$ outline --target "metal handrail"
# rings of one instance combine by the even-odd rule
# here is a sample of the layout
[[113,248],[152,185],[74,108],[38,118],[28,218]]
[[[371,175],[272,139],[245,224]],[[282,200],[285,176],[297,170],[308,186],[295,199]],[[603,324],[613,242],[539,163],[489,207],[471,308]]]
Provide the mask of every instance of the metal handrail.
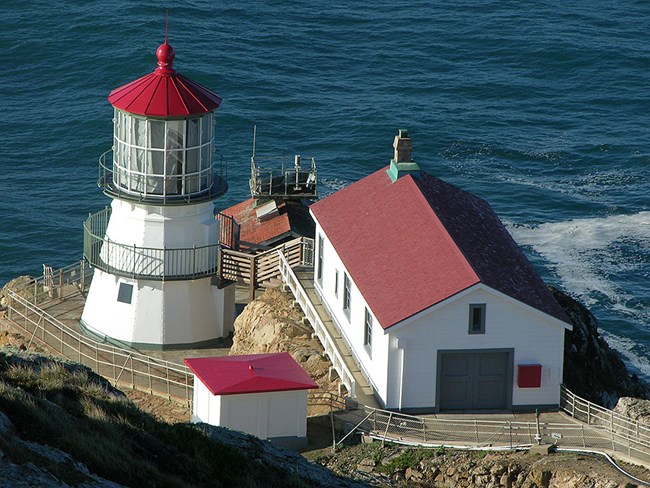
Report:
[[60,353],[90,367],[99,374],[117,383],[126,384],[133,388],[159,394],[168,398],[182,401],[189,405],[193,397],[192,382],[193,376],[189,368],[167,361],[150,357],[132,350],[97,342],[71,328],[10,289],[8,293],[10,314],[10,319],[18,325],[16,314],[23,319],[23,329]]
[[315,333],[338,374],[342,383],[348,391],[351,398],[356,398],[356,381],[352,373],[346,364],[343,357],[328,333],[324,324],[302,285],[284,255],[278,251],[279,263],[279,268],[284,284],[290,288],[302,310],[314,329]]
[[84,223],[84,258],[94,267],[115,275],[156,280],[182,280],[202,278],[217,275],[218,271],[218,252],[220,247],[220,243],[203,246],[194,246],[190,248],[163,248],[141,247],[134,245],[128,245],[113,241],[105,235],[112,210],[108,207],[103,210],[90,215]]
[[[215,172],[216,164],[213,163],[211,167],[193,176],[181,175],[147,175],[143,173],[128,172],[120,177],[127,179],[133,179],[132,174],[136,175],[135,179],[142,182],[143,189],[128,189],[118,182],[121,173],[115,171],[112,157],[113,149],[109,149],[99,156],[98,163],[98,186],[102,188],[105,194],[111,197],[141,203],[151,203],[167,205],[200,203],[213,200],[225,194],[228,188],[227,181],[227,165],[223,157],[219,156],[219,170]],[[157,181],[174,186],[178,182],[187,185],[188,181],[198,180],[201,190],[195,192],[169,193],[165,191],[158,193],[147,191],[144,182],[152,177]],[[202,184],[202,180],[206,181],[208,185]]]

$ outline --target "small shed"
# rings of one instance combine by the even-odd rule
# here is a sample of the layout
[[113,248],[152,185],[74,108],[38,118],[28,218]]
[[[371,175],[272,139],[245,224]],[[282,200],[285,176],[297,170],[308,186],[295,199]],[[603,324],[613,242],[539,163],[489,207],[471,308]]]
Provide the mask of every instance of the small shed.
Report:
[[194,372],[193,422],[202,422],[245,432],[287,448],[300,448],[306,445],[307,390],[319,387],[287,352],[280,353],[200,358],[187,358],[183,361]]

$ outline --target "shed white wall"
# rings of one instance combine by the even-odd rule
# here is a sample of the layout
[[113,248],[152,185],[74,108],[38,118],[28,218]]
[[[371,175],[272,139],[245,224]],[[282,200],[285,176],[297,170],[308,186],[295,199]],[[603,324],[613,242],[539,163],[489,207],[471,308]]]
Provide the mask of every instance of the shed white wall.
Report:
[[203,383],[195,377],[193,420],[244,432],[254,435],[262,439],[287,438],[306,438],[307,398],[307,390],[299,390],[228,395],[213,395]]
[[[438,350],[514,349],[514,360],[512,406],[558,405],[563,365],[564,327],[558,322],[483,285],[478,285],[445,303],[441,304],[390,329],[390,387],[386,407],[412,409],[432,407],[436,404],[437,360]],[[542,380],[540,388],[518,388],[517,383],[517,367],[521,364],[542,364]],[[486,303],[485,334],[469,334],[469,304]],[[397,348],[398,338],[401,349]],[[403,360],[403,372],[401,366]]]
[[[316,272],[314,276],[315,287],[332,320],[340,331],[342,336],[347,342],[361,369],[369,381],[381,403],[385,402],[388,390],[389,352],[389,338],[379,324],[372,311],[368,308],[373,318],[372,339],[372,345],[370,353],[364,344],[365,310],[368,306],[363,296],[350,276],[351,286],[350,314],[343,311],[344,276],[347,271],[336,251],[315,218],[316,225],[316,242],[315,256],[318,256],[319,236],[323,236],[323,272],[321,280],[316,279]],[[338,293],[335,295],[335,282],[338,269]]]

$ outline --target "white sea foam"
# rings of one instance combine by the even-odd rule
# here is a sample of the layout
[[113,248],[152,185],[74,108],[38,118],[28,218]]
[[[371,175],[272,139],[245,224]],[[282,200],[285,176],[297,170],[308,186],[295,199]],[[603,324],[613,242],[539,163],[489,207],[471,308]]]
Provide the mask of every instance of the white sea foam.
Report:
[[650,361],[647,348],[640,345],[636,342],[629,338],[623,337],[601,330],[601,334],[610,346],[620,353],[623,357],[625,363],[647,379],[650,378]]
[[324,177],[319,179],[320,186],[319,195],[320,198],[323,198],[329,195],[350,185],[354,181],[341,178]]
[[643,271],[639,268],[648,264],[633,253],[622,253],[619,248],[622,244],[634,245],[647,252],[650,242],[650,212],[646,211],[628,215],[616,215],[598,218],[577,219],[561,222],[552,222],[533,226],[509,225],[509,229],[515,239],[519,244],[530,247],[548,261],[553,273],[560,279],[564,288],[576,295],[589,306],[604,298],[610,302],[607,306],[624,314],[636,317],[640,320],[647,319],[650,313],[647,309],[639,308],[635,299],[619,280],[615,282],[611,276],[628,272]]

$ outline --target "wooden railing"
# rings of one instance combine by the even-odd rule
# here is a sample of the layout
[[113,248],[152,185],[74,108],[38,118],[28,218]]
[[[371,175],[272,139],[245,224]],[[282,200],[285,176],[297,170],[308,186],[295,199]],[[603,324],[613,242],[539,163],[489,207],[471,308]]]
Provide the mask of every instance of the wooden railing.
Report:
[[334,368],[338,374],[342,383],[348,391],[350,397],[354,398],[356,394],[356,381],[352,373],[344,361],[344,359],[331,337],[328,333],[314,306],[309,299],[307,294],[293,270],[289,262],[282,253],[277,252],[279,263],[280,271],[284,284],[290,288],[297,302],[300,306],[305,316],[311,324],[315,334],[321,343]]
[[229,249],[221,249],[219,276],[224,279],[249,284],[250,299],[254,299],[254,291],[265,283],[280,276],[279,265],[279,255],[284,256],[290,266],[298,266],[306,263],[308,257],[309,241],[313,244],[312,240],[304,237],[300,237],[269,250],[255,254]]

